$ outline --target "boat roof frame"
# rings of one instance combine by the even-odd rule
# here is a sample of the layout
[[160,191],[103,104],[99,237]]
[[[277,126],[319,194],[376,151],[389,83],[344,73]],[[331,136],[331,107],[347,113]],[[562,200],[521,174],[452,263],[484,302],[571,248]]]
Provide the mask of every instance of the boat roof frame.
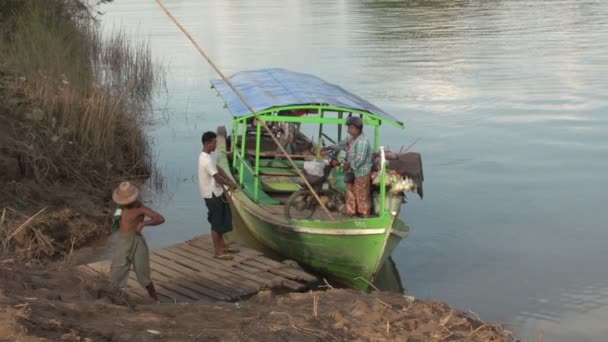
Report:
[[382,122],[386,122],[392,125],[404,129],[406,124],[382,117],[367,111],[351,108],[328,105],[309,104],[307,105],[297,105],[279,106],[270,108],[243,116],[233,118],[234,123],[247,121],[253,118],[257,115],[264,117],[265,121],[278,122],[293,122],[308,123],[331,124],[345,124],[347,118],[334,118],[318,117],[296,116],[278,116],[273,114],[283,111],[294,110],[317,110],[317,113],[306,113],[309,114],[318,114],[326,112],[332,112],[358,114],[367,118],[364,121],[364,125],[380,126]]

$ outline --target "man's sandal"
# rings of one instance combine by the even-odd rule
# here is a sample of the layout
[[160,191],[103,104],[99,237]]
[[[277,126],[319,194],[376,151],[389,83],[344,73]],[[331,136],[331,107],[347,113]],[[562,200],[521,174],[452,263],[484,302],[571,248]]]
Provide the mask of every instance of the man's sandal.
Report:
[[232,254],[240,252],[239,251],[239,249],[237,248],[232,247],[228,247],[223,250],[225,254],[226,253],[232,253]]
[[221,260],[233,260],[233,256],[226,254],[222,254],[220,255],[215,255],[214,258]]

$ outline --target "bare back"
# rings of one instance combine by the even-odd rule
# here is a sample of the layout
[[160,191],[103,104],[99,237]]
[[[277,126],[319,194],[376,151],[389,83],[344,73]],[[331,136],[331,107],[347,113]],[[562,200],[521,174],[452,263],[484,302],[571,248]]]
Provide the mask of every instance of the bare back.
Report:
[[[144,226],[153,226],[161,224],[165,222],[165,219],[158,213],[149,208],[142,205],[140,201],[123,209],[120,221],[120,227],[119,231],[124,234],[140,234]],[[149,219],[145,220],[147,216]]]

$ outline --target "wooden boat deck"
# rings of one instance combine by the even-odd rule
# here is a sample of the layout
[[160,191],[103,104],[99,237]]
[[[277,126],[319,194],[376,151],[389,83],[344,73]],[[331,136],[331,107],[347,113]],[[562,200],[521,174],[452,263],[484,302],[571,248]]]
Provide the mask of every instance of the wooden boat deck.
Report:
[[[241,250],[232,261],[217,260],[213,256],[213,248],[210,236],[204,235],[176,245],[152,251],[150,255],[151,277],[154,282],[161,301],[178,302],[187,302],[202,301],[206,302],[221,301],[236,301],[244,297],[251,296],[264,289],[284,289],[294,291],[303,291],[309,288],[311,284],[319,281],[315,276],[304,271],[293,261],[280,262],[264,257],[260,252],[241,246],[235,246]],[[143,301],[148,297],[145,289],[140,286],[133,271],[131,271],[128,279],[126,291],[137,300]],[[78,267],[83,271],[93,275],[108,275],[111,261],[107,260]]]

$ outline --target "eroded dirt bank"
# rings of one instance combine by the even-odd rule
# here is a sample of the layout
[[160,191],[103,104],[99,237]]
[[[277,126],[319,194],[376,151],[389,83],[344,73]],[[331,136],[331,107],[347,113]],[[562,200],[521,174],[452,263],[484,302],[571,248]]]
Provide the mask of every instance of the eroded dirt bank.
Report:
[[69,267],[53,266],[28,266],[5,260],[0,262],[0,338],[13,341],[149,341],[153,340],[174,341],[370,341],[388,340],[401,341],[513,341],[511,333],[499,326],[478,320],[474,315],[454,310],[444,303],[418,300],[395,293],[376,293],[368,294],[342,289],[282,295],[264,292],[248,300],[237,303],[154,304],[136,305],[127,297],[111,289],[104,280],[83,275]]

